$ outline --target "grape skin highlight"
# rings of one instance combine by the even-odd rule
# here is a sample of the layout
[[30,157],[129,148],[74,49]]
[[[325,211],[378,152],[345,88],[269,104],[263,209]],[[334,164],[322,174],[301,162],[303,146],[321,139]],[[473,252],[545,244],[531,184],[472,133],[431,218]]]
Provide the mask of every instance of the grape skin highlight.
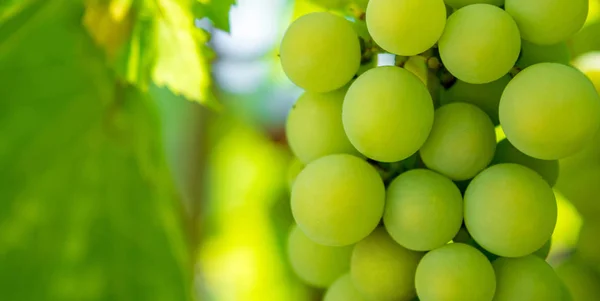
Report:
[[478,244],[492,253],[505,257],[518,257],[530,254],[541,248],[551,236],[557,219],[557,205],[553,191],[540,175],[528,168],[517,164],[507,163],[492,166],[483,171],[473,179],[467,188],[464,197],[464,222],[469,232]]
[[352,145],[345,134],[342,123],[342,105],[346,89],[340,89],[335,91],[323,94],[319,93],[306,92],[302,94],[288,115],[286,126],[286,134],[289,145],[295,155],[305,164],[313,160],[330,154],[345,153],[360,156],[360,154]]
[[359,76],[351,85],[344,100],[342,115],[343,126],[350,141],[356,149],[369,158],[383,162],[394,162],[404,160],[417,152],[429,135],[433,122],[434,110],[431,96],[422,81],[409,71],[393,66],[385,66],[372,69]]
[[287,30],[281,42],[280,53],[281,64],[285,73],[293,83],[308,91],[315,92],[328,92],[340,88],[350,81],[359,69],[361,57],[359,39],[350,22],[338,16],[325,12],[317,12],[305,15],[293,22]]
[[419,251],[428,251],[442,246],[451,240],[457,233],[461,226],[463,218],[463,212],[462,196],[459,190],[451,180],[435,172],[424,169],[413,169],[402,174],[392,181],[387,190],[386,205],[384,213],[384,223],[388,232],[397,243],[409,249]]
[[472,178],[479,172],[488,166],[493,158],[496,146],[495,129],[489,117],[481,110],[475,106],[467,103],[457,102],[440,107],[435,113],[434,124],[429,137],[420,149],[420,155],[425,165],[430,169],[437,171],[453,180],[460,181]]
[[355,245],[352,255],[350,272],[353,282],[358,290],[366,297],[373,300],[409,300],[416,295],[414,286],[415,272],[419,261],[424,253],[409,250],[397,244],[382,227],[378,227],[373,233],[363,240]]
[[565,41],[574,34],[581,29],[585,22],[588,12],[588,0],[505,0],[505,10],[511,15],[518,25],[522,38],[533,43],[541,45],[550,45]]
[[342,246],[354,244],[369,235],[377,226],[383,214],[385,195],[384,183],[375,169],[362,159],[346,154],[336,154],[320,158],[307,165],[296,178],[291,195],[291,207],[294,218],[298,225],[309,238],[317,243],[332,246]]
[[505,89],[500,102],[499,111],[500,122],[508,140],[521,152],[535,158],[547,160],[561,159],[574,154],[586,145],[600,127],[600,98],[593,85],[581,72],[571,67],[555,63],[540,63],[527,68],[515,76]]
[[385,50],[398,55],[409,56],[421,53],[432,47],[439,39],[443,31],[446,21],[446,9],[443,0],[370,0],[367,7],[366,14],[366,20],[369,31],[375,42]]
[[420,301],[451,301],[464,300],[491,301],[494,295],[496,285],[496,281],[493,268],[491,264],[485,256],[475,248],[465,244],[459,243],[452,243],[427,253],[422,259],[417,268],[415,281],[417,293]]
[[473,84],[480,84],[487,83],[497,80],[508,73],[514,65],[520,53],[521,43],[518,27],[512,18],[501,8],[487,4],[474,4],[462,8],[453,13],[448,19],[446,27],[439,41],[439,50],[442,62],[452,75],[465,82]]

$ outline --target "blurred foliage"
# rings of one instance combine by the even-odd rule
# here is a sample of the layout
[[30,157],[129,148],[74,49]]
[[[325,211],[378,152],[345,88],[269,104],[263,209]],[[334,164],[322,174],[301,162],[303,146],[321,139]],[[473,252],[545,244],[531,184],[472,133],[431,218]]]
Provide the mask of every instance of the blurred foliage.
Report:
[[103,55],[95,47],[80,23],[84,7],[63,1],[40,1],[23,10],[2,26],[3,31],[0,37],[0,73],[4,87],[0,91],[0,135],[3,139],[0,149],[0,159],[2,199],[0,206],[0,291],[4,300],[187,300],[191,298],[190,275],[186,243],[180,226],[177,200],[163,156],[160,141],[155,138],[159,128],[157,114],[149,98],[137,88],[117,79],[104,63]]
[[208,34],[196,28],[191,11],[194,1],[180,0],[102,0],[74,1],[13,0],[0,3],[0,74],[3,84],[0,94],[0,135],[3,139],[0,150],[2,200],[0,208],[0,290],[3,300],[192,300],[193,263],[188,239],[184,234],[184,214],[164,156],[159,115],[147,89],[152,85],[164,86],[188,99],[214,105],[210,90],[209,58],[213,57],[206,45]]
[[193,5],[193,13],[196,18],[201,19],[205,17],[211,20],[216,28],[229,32],[230,31],[229,12],[231,6],[235,4],[235,0],[196,0]]
[[[206,44],[209,38],[208,33],[196,28],[192,8],[197,4],[196,0],[158,0],[154,1],[134,0],[85,0],[86,7],[83,23],[98,46],[105,50],[108,60],[121,78],[143,90],[147,89],[152,81],[159,86],[166,86],[176,94],[180,94],[189,99],[201,102],[210,106],[219,107],[210,92],[209,58],[213,56]],[[222,15],[227,15],[228,11],[219,10],[210,16],[220,19]],[[220,7],[222,2],[218,1],[214,4]]]

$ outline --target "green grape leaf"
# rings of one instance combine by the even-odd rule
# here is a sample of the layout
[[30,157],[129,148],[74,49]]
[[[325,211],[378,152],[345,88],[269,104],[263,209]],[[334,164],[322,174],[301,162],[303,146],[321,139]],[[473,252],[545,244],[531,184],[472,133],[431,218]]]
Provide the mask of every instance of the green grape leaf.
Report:
[[135,0],[86,0],[86,9],[82,21],[95,43],[104,50],[107,58],[121,78],[145,91],[152,83],[169,88],[177,95],[181,95],[190,100],[199,102],[217,109],[219,105],[210,92],[211,83],[207,42],[210,38],[208,33],[196,27],[192,10],[197,0],[157,0],[153,1]]
[[96,47],[81,24],[83,8],[77,1],[50,1],[38,0],[31,7],[21,10],[5,22],[14,30],[0,34],[0,77],[2,84],[0,91],[0,189],[0,290],[3,300],[147,300],[152,301],[191,300],[191,264],[179,218],[181,213],[168,168],[163,157],[156,107],[139,89],[116,79],[106,64],[102,52]]
[[229,12],[232,5],[235,5],[236,0],[195,0],[193,7],[193,12],[195,17],[199,19],[205,18],[205,17],[211,20],[216,28],[223,30],[230,33],[230,23]]

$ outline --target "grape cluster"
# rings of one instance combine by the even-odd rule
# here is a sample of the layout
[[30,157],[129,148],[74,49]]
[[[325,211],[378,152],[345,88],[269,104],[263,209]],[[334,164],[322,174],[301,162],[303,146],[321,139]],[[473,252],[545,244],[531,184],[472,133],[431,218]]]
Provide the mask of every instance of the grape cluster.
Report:
[[[557,217],[557,205],[553,189],[559,174],[558,160],[569,157],[584,149],[600,129],[600,96],[587,76],[569,65],[570,55],[565,42],[584,25],[588,9],[588,0],[372,0],[358,1],[352,17],[329,12],[317,12],[304,15],[290,25],[283,38],[280,49],[281,65],[291,81],[305,90],[289,114],[285,130],[292,152],[298,157],[290,174],[292,212],[296,223],[289,236],[289,259],[298,276],[310,285],[326,288],[325,301],[522,301],[569,301],[569,294],[551,266],[546,262]],[[396,66],[377,66],[373,62],[380,51],[396,55]],[[331,7],[348,1],[326,1]]]

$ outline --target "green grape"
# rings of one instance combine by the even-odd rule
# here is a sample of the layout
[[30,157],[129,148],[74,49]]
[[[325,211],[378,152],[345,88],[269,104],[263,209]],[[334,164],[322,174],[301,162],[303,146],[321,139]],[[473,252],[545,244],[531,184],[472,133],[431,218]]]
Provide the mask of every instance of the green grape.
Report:
[[561,291],[561,295],[562,301],[575,301],[573,298],[571,293],[569,289],[566,285],[562,279],[561,280],[561,288],[560,286]]
[[419,261],[423,255],[422,253],[409,250],[397,244],[381,226],[370,235],[362,241],[356,244],[352,253],[350,273],[354,284],[359,291],[369,299],[378,300],[409,300],[415,296],[414,280],[416,268]]
[[316,287],[328,287],[339,277],[343,274],[349,272],[351,254],[352,254],[352,246],[336,247],[326,246],[318,244],[309,239],[297,226],[293,226],[288,239],[288,250],[289,260],[294,271],[304,282]]
[[500,258],[494,261],[493,265],[497,281],[496,292],[493,301],[529,301],[533,300],[556,301],[562,301],[562,294],[561,281],[551,266],[542,259],[532,255],[518,258]]
[[366,10],[367,6],[368,6],[369,0],[351,0],[357,7],[363,10]]
[[496,150],[493,162],[493,164],[504,163],[514,163],[522,165],[531,169],[543,177],[550,186],[555,186],[559,173],[559,162],[556,160],[542,160],[531,157],[523,153],[517,149],[506,139],[504,139],[497,144]]
[[572,57],[578,57],[587,53],[596,51],[600,50],[600,18],[585,25],[581,30],[574,34],[572,38],[568,40],[568,44]]
[[598,167],[600,167],[600,129],[594,136],[591,142],[585,146],[582,150],[571,156],[559,160],[560,170],[559,179],[561,178],[569,182],[569,178],[576,177],[587,169]]
[[523,69],[532,65],[545,62],[551,62],[569,65],[571,58],[567,44],[565,42],[549,45],[539,45],[523,40],[522,45],[521,55],[516,64],[517,67]]
[[368,28],[375,42],[385,50],[392,53],[405,56],[409,56],[416,55],[425,51],[432,47],[438,40],[443,32],[446,21],[446,9],[443,0],[370,0],[366,12],[366,20]]
[[452,243],[427,253],[422,259],[417,268],[415,280],[417,293],[421,301],[453,301],[464,300],[491,301],[494,295],[496,283],[494,272],[491,264],[483,254],[474,248],[468,245],[460,243]]
[[453,13],[448,19],[444,32],[438,43],[440,56],[444,65],[452,75],[465,82],[475,84],[488,83],[499,79],[510,71],[516,62],[520,52],[521,42],[518,28],[513,19],[501,8],[487,4],[474,4],[462,8]]
[[582,166],[576,169],[568,170],[561,164],[559,177],[555,186],[555,188],[563,194],[576,208],[581,215],[588,218],[597,218],[600,214],[600,204],[599,200],[600,192],[600,168],[596,165],[586,166]]
[[306,164],[316,159],[327,155],[339,153],[345,153],[360,156],[360,154],[352,145],[345,134],[342,122],[342,105],[345,95],[346,89],[342,89],[323,94],[307,92],[302,94],[288,115],[286,126],[286,133],[289,145],[292,151],[302,162]]
[[299,159],[294,157],[290,163],[289,162],[287,173],[287,177],[288,187],[290,192],[297,177],[304,167],[304,165]]
[[502,257],[516,257],[528,255],[541,248],[551,236],[557,219],[557,205],[553,191],[540,175],[528,168],[517,164],[505,163],[492,166],[483,171],[472,180],[464,195],[464,219],[466,227],[476,242],[489,251]]
[[504,5],[504,0],[444,0],[445,3],[455,9],[459,9],[465,6],[473,4],[478,4],[478,3],[495,5],[496,6],[500,6]]
[[577,249],[576,251],[579,257],[580,258],[591,266],[596,268],[600,268],[600,242],[598,239],[600,236],[600,223],[595,219],[590,219],[585,220],[581,228],[577,245]]
[[542,247],[532,254],[540,258],[545,260],[548,256],[550,252],[550,250],[552,246],[552,239],[549,239]]
[[337,279],[328,289],[325,293],[323,301],[368,301],[356,288],[352,281],[351,277],[349,273],[347,273]]
[[482,110],[475,106],[467,103],[458,102],[443,106],[435,111],[434,123],[430,135],[419,151],[425,165],[430,169],[437,171],[453,180],[460,181],[472,178],[479,172],[488,166],[493,158],[496,145],[495,129],[490,119]]
[[350,22],[338,16],[325,12],[315,12],[300,17],[289,26],[281,42],[280,53],[281,64],[285,73],[293,83],[308,91],[315,92],[329,92],[340,88],[350,81],[360,67],[361,53],[359,39]]
[[420,148],[427,138],[432,127],[434,112],[432,99],[427,89],[420,79],[407,70],[392,66],[385,66],[372,69],[359,76],[351,85],[344,100],[342,114],[343,125],[347,135],[354,147],[367,157],[383,162],[394,162],[403,160],[414,154]]
[[495,81],[484,84],[471,84],[458,80],[441,96],[441,104],[443,105],[454,102],[466,102],[477,106],[487,114],[495,125],[499,125],[498,109],[501,96],[504,89],[511,79],[510,75],[506,75]]
[[309,1],[327,9],[333,10],[337,10],[342,9],[349,4],[349,0],[309,0]]
[[347,154],[336,154],[320,158],[307,165],[298,176],[292,190],[291,197],[291,209],[296,222],[305,234],[312,240],[320,244],[335,246],[341,246],[353,244],[368,236],[378,224],[383,214],[385,195],[385,188],[382,180],[376,170],[364,160]]
[[527,68],[516,75],[506,87],[501,99],[499,109],[500,122],[507,139],[520,151],[532,157],[547,160],[559,159],[572,155],[583,148],[589,142],[600,126],[600,98],[593,85],[581,72],[571,67],[555,63],[540,63]]
[[514,19],[518,26],[523,39],[536,44],[543,45],[549,45],[558,43],[566,40],[582,28],[587,16],[588,10],[588,0],[505,0],[505,9]]
[[386,198],[386,205],[383,218],[386,229],[393,239],[399,244],[409,249],[419,251],[428,251],[442,246],[450,241],[456,235],[462,224],[463,212],[462,196],[459,190],[451,180],[435,172],[424,169],[414,169],[400,175],[388,186]]
[[595,301],[600,300],[600,276],[590,267],[584,264],[576,258],[572,257],[561,264],[556,268],[556,272],[570,293],[573,301]]

